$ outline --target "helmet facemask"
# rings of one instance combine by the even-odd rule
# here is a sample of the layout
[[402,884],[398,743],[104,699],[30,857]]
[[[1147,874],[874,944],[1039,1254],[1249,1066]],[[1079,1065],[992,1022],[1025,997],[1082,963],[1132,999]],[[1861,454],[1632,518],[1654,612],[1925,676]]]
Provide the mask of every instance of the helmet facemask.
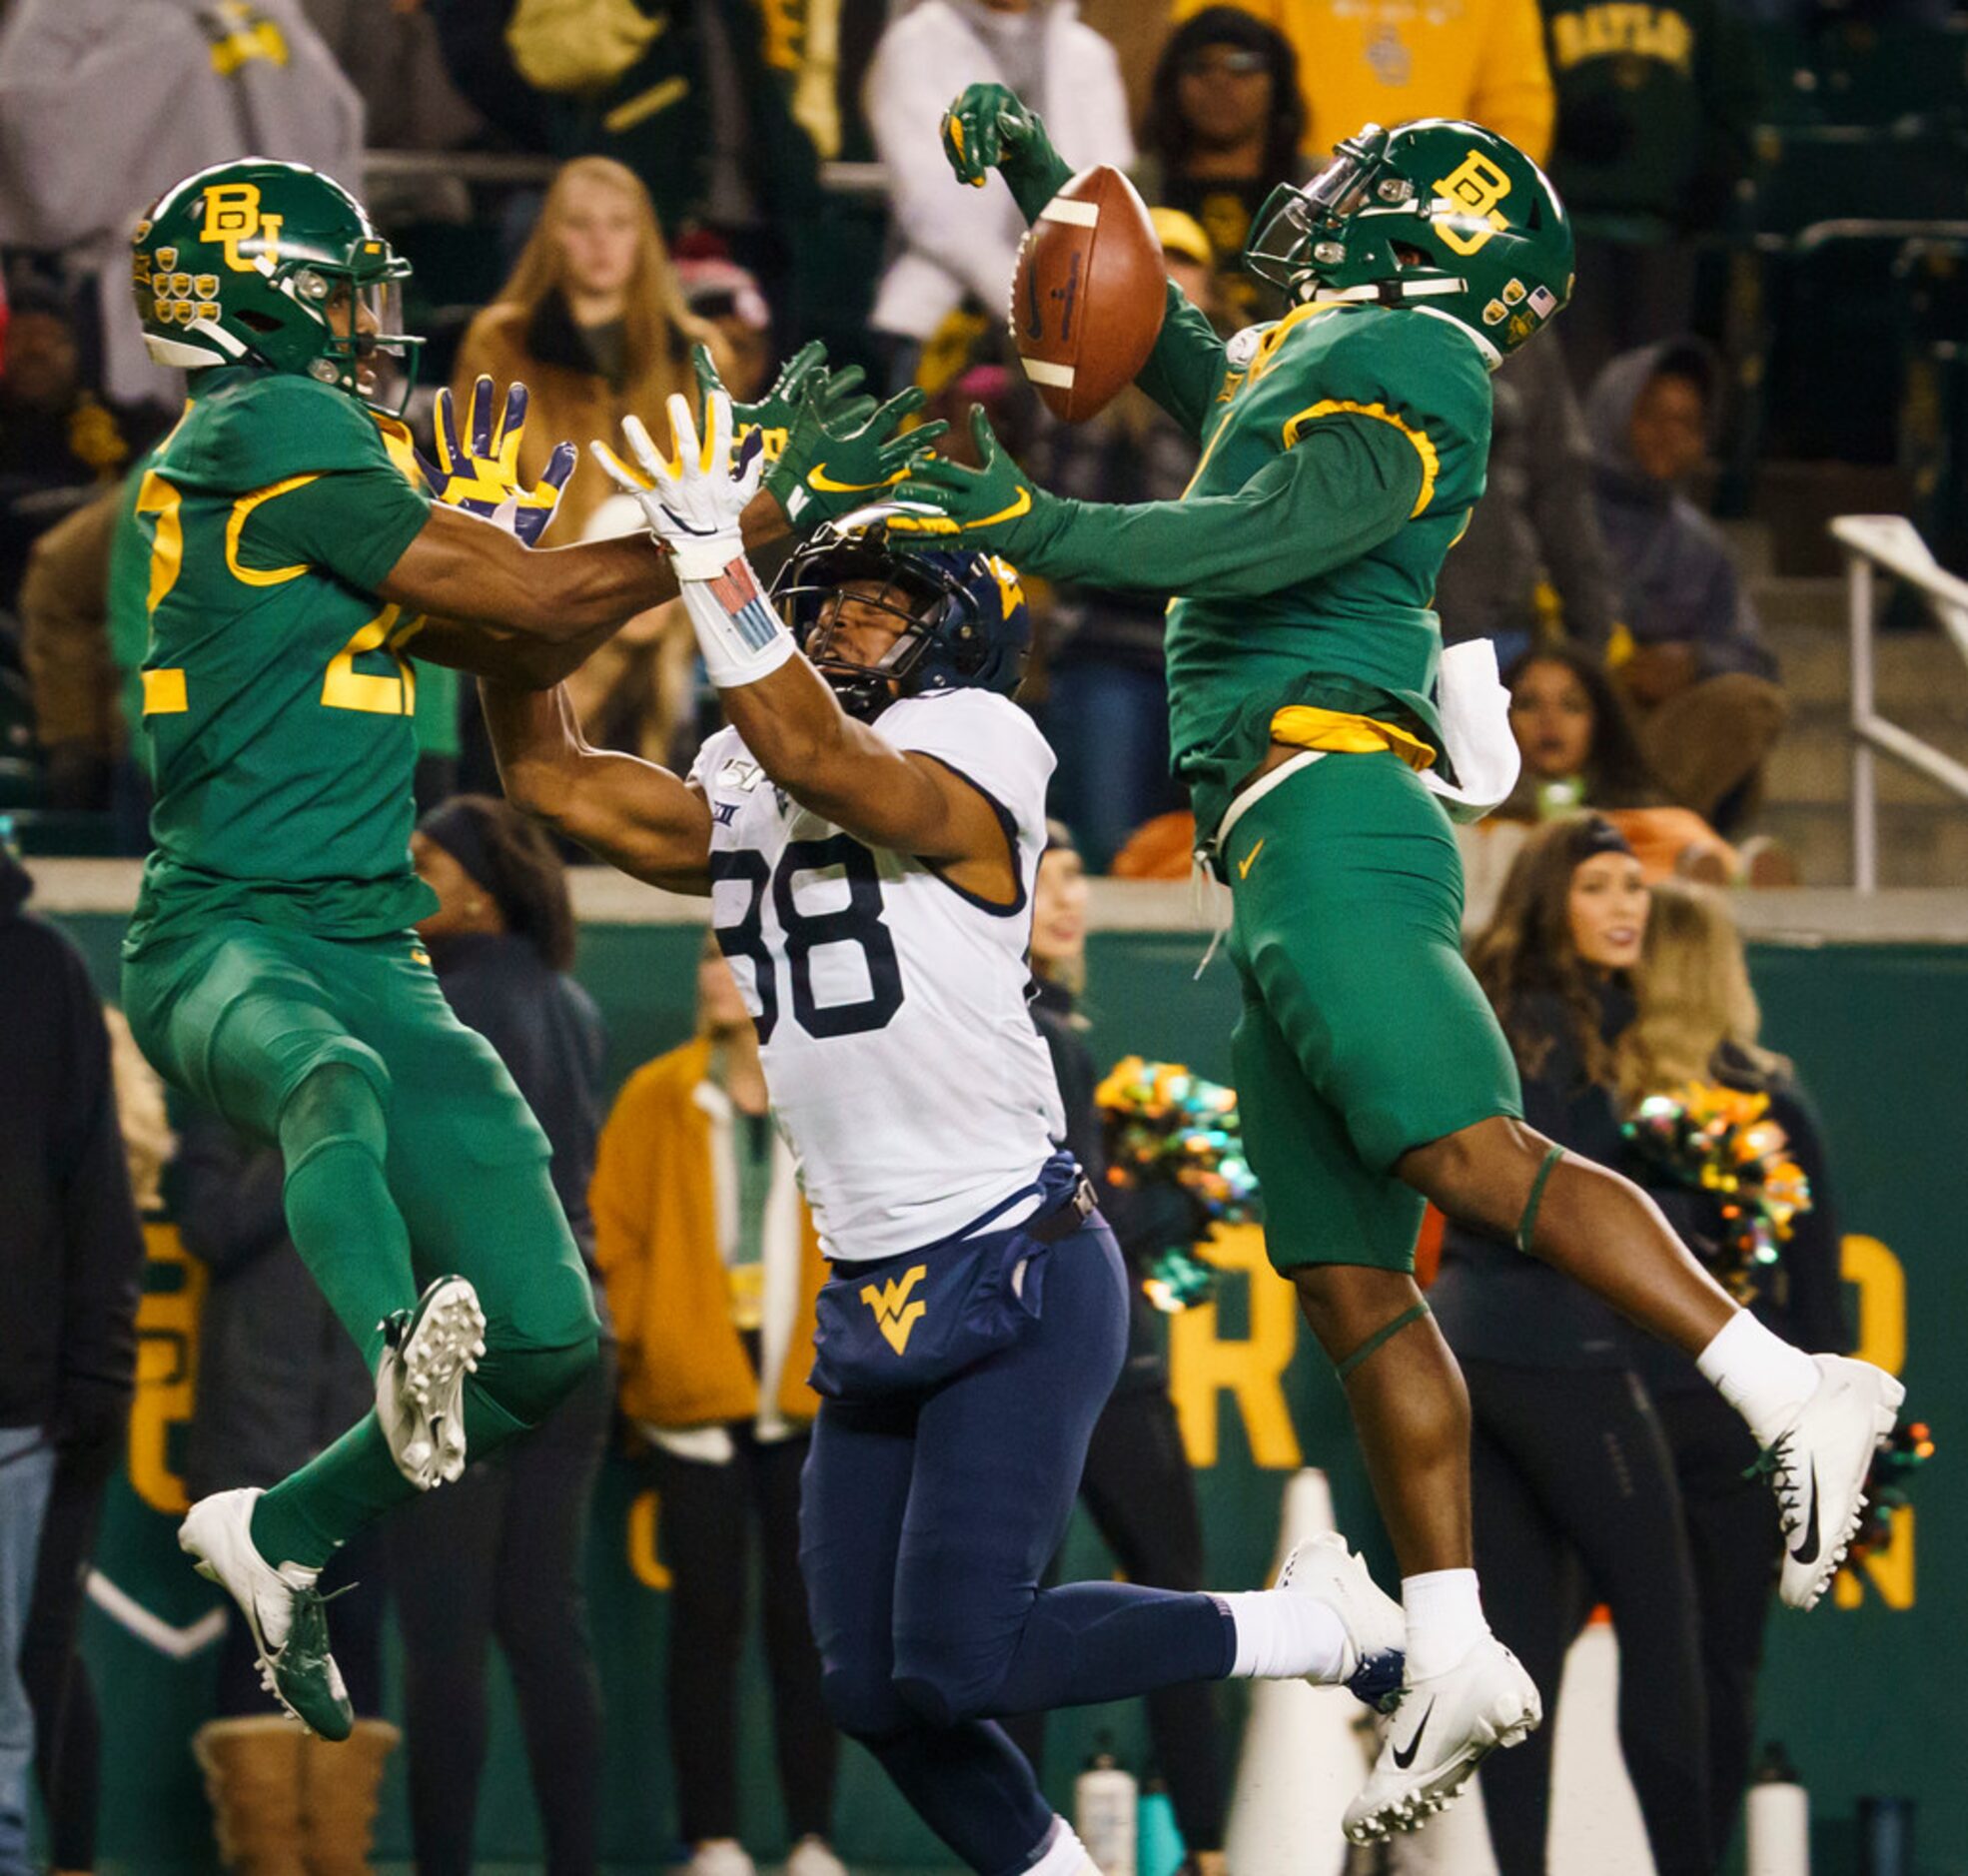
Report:
[[[409,263],[390,255],[381,272],[361,272],[302,259],[276,268],[275,287],[295,302],[324,330],[323,344],[307,369],[309,377],[355,396],[372,409],[392,418],[401,418],[416,385],[423,340],[406,332],[403,283],[411,271]],[[254,316],[247,312],[241,321],[251,327]]]

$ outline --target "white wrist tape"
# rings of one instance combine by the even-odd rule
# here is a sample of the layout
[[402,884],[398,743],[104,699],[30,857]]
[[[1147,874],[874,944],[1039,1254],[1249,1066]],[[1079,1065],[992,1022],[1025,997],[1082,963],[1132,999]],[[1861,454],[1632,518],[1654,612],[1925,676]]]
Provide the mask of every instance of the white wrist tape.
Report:
[[742,687],[768,676],[795,653],[795,643],[762,591],[736,534],[691,543],[686,553],[673,554],[682,595],[711,683],[720,690]]

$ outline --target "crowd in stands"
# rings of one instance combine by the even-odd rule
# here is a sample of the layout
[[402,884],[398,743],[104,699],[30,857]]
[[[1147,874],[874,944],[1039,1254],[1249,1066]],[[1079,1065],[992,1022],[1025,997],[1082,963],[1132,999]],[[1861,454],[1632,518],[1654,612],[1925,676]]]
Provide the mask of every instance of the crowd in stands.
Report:
[[[706,345],[734,396],[762,386],[781,360],[819,337],[873,380],[930,393],[932,416],[981,402],[1032,474],[1062,493],[1108,502],[1178,495],[1197,467],[1191,439],[1141,394],[1066,428],[1049,419],[1009,352],[1002,316],[1022,219],[997,181],[954,188],[937,141],[945,103],[966,83],[996,80],[1030,101],[1074,164],[1127,168],[1183,291],[1224,334],[1279,315],[1276,294],[1239,268],[1248,228],[1273,185],[1303,179],[1363,122],[1472,117],[1546,161],[1578,229],[1578,289],[1556,338],[1515,355],[1496,377],[1488,488],[1436,596],[1449,642],[1487,639],[1504,674],[1524,770],[1503,809],[1462,834],[1483,981],[1549,1110],[1539,1124],[1582,1151],[1617,1153],[1616,1105],[1698,1071],[1790,1096],[1785,1068],[1760,1046],[1721,902],[1679,882],[1781,884],[1798,863],[1758,830],[1763,778],[1787,711],[1781,675],[1727,535],[1712,517],[1745,490],[1719,470],[1786,431],[1754,394],[1771,341],[1741,318],[1770,166],[1760,127],[1808,91],[1848,17],[1948,39],[1961,22],[1900,0],[1471,0],[1456,9],[1288,0],[18,0],[0,11],[0,803],[31,852],[146,851],[140,692],[148,555],[133,521],[148,460],[184,393],[144,357],[127,290],[126,241],[143,205],[181,175],[248,152],[314,164],[361,192],[414,260],[413,327],[430,336],[416,425],[438,383],[524,382],[532,396],[522,472],[566,437],[584,448],[548,540],[620,531],[634,522],[584,454],[691,388],[690,348]],[[483,1467],[391,1528],[387,1558],[339,1558],[326,1581],[384,1580],[416,1612],[404,1717],[419,1868],[467,1868],[495,1640],[512,1672],[551,1867],[591,1870],[601,1716],[579,1584],[588,1503],[612,1421],[631,1425],[664,1504],[674,1577],[668,1697],[696,1876],[749,1876],[735,1791],[735,1675],[745,1626],[729,1560],[755,1548],[794,1876],[832,1876],[833,1748],[797,1583],[793,1502],[812,1401],[800,1353],[820,1267],[728,969],[707,950],[696,1037],[632,1076],[602,1126],[601,1036],[567,976],[572,930],[560,857],[501,803],[471,687],[434,668],[421,684],[418,844],[444,908],[425,929],[446,991],[493,1039],[552,1140],[555,1179],[611,1321],[618,1363],[495,1475]],[[31,1500],[46,1525],[41,1576],[86,1557],[126,1395],[141,1250],[110,1131],[109,1053],[79,968],[19,915],[19,866],[0,858],[0,1037],[30,1067],[46,1066],[16,1012],[69,1028],[74,1076],[47,1098],[6,1077],[9,1192],[37,1190],[28,1159],[57,1168],[50,1205],[85,1188],[91,1318],[58,1355],[15,1348],[13,1304],[0,1314],[0,1530]],[[1673,1563],[1636,1602],[1601,1584],[1657,1670],[1624,1710],[1629,1761],[1658,1851],[1690,1870],[1728,1837],[1747,1750],[1761,1576],[1773,1536],[1744,1511],[1697,1390],[1647,1444],[1635,1550]],[[1025,696],[1059,755],[1036,951],[1039,1022],[1091,1127],[1074,1007],[1086,872],[1183,877],[1196,845],[1169,767],[1161,593],[1034,588],[1040,637]],[[370,1385],[285,1240],[278,1157],[179,1115],[170,1190],[186,1246],[211,1274],[187,1481],[198,1492],[273,1481],[354,1416]],[[398,1729],[382,1715],[382,1596],[336,1603],[360,1751],[307,1742],[269,1718],[237,1624],[198,1740],[233,1867],[323,1819],[353,1842],[366,1833]],[[1519,1317],[1489,1245],[1451,1238],[1442,1314],[1470,1364],[1484,1506],[1522,1500],[1535,1467],[1577,1483],[1572,1453],[1526,1447],[1519,1378],[1488,1386],[1539,1309],[1592,1347],[1549,1383],[1575,1439],[1628,1437],[1628,1372],[1641,1360],[1545,1292]],[[1201,1537],[1150,1325],[1090,1466],[1089,1503],[1137,1581],[1200,1581]],[[687,622],[676,605],[636,619],[571,681],[595,742],[683,766],[716,719]],[[77,1608],[52,1590],[29,1624],[32,1697],[58,1866],[90,1868],[94,1749],[87,1681],[69,1675]],[[1608,1525],[1581,1483],[1573,1517],[1477,1536],[1552,1561],[1497,1623],[1544,1683],[1581,1613],[1558,1553]],[[1659,891],[1646,960],[1533,954],[1562,927],[1574,872],[1602,861]],[[1172,1694],[1151,1715],[1191,1847],[1208,1871],[1223,1839],[1217,1721],[1208,1699]],[[1656,948],[1691,947],[1711,990],[1712,1034],[1643,1048]],[[1512,1753],[1486,1797],[1506,1870],[1538,1867],[1548,1762]],[[170,1139],[139,1064],[119,1081],[141,1205]],[[17,1850],[22,1765],[0,1753],[0,1873]],[[1140,1245],[1196,1241],[1197,1221],[1153,1221]],[[1704,1698],[1712,1716],[1704,1761],[1681,1717]],[[1806,1347],[1842,1332],[1811,1292]],[[0,1591],[34,1574],[0,1544]]]

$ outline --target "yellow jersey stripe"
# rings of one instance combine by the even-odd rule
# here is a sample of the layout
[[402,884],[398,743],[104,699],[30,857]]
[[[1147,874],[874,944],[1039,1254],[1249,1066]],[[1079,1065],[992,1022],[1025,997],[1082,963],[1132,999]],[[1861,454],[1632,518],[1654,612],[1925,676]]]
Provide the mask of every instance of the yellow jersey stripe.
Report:
[[187,712],[189,706],[185,669],[179,668],[146,669],[141,672],[144,715]]
[[1324,418],[1342,414],[1365,416],[1393,426],[1414,446],[1421,461],[1423,475],[1422,488],[1409,518],[1420,517],[1432,498],[1440,468],[1439,454],[1434,443],[1424,431],[1416,429],[1381,403],[1364,404],[1349,400],[1325,400],[1310,407],[1289,420],[1284,427],[1283,439],[1286,449],[1294,447],[1312,424]]
[[265,502],[297,489],[319,478],[319,472],[307,472],[285,478],[241,497],[235,502],[227,524],[225,543],[228,569],[243,584],[262,587],[282,584],[306,573],[310,568],[305,562],[278,569],[260,569],[243,566],[238,555],[244,525],[255,509]]

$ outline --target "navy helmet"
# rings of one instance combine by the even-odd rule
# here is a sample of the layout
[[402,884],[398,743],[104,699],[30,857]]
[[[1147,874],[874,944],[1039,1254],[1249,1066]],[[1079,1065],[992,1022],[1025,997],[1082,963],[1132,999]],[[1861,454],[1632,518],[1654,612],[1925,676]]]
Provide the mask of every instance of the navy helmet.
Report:
[[[785,563],[771,589],[790,631],[849,713],[869,721],[895,699],[968,686],[1011,694],[1023,677],[1032,634],[1029,608],[1016,570],[1001,558],[974,550],[923,546],[888,531],[886,507],[860,510],[820,527]],[[834,644],[841,592],[851,586],[856,602],[890,613],[901,622],[901,632],[876,665],[846,658]]]

